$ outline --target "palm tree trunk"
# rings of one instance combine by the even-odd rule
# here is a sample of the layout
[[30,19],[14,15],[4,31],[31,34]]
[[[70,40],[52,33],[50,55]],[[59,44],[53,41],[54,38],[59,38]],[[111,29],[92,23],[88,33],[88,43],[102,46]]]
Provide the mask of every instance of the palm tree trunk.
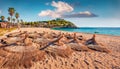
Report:
[[17,24],[18,22],[18,17],[17,19]]
[[11,25],[12,23],[12,15],[11,17]]

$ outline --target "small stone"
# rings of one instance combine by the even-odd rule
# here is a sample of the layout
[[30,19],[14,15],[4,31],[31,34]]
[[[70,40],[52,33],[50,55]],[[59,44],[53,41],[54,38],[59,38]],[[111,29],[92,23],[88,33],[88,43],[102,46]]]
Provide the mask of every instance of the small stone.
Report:
[[75,65],[71,64],[72,67],[75,67],[73,66]]

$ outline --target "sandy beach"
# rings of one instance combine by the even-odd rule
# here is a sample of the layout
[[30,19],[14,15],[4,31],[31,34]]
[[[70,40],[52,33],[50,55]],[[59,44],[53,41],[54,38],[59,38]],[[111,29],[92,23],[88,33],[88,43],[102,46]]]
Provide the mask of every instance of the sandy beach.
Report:
[[[42,60],[35,62],[33,62],[34,66],[33,64],[30,68],[22,68],[18,67],[17,69],[120,69],[120,36],[114,36],[106,35],[102,35],[96,34],[96,38],[95,38],[97,42],[98,43],[104,46],[104,48],[108,49],[109,51],[110,49],[110,53],[100,52],[96,50],[97,51],[91,51],[93,52],[87,51],[89,52],[83,51],[77,51],[73,50],[73,53],[67,57],[63,58],[65,57],[59,57],[61,56],[54,55],[56,57],[52,57],[54,56],[49,54],[46,54]],[[52,30],[48,28],[23,28],[19,29],[22,31],[33,32],[42,33],[44,31],[49,33],[52,32],[58,33],[61,32],[66,34],[67,33],[73,34],[71,33],[73,32],[68,32],[62,31]],[[77,33],[76,34],[77,36],[82,35],[85,40],[86,40],[90,39],[93,35],[93,34]],[[1,51],[0,54],[0,67],[1,67],[0,69],[7,69],[2,62],[6,59],[3,59],[4,56],[1,53],[3,52]],[[7,35],[11,33],[17,32],[19,30],[15,30],[11,32],[4,35],[4,38],[3,35],[0,39],[5,38],[5,35]],[[15,67],[11,68],[11,69],[15,69],[13,68]],[[14,57],[16,55],[12,56]],[[4,54],[6,54],[5,52]],[[12,58],[14,59],[16,58],[14,58]],[[1,48],[0,49],[1,50]]]

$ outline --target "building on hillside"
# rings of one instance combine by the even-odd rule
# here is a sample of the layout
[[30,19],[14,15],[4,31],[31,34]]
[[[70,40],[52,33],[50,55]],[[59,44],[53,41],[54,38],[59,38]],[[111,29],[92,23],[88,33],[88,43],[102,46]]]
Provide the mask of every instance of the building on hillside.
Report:
[[9,26],[9,22],[0,20],[0,28],[8,28]]

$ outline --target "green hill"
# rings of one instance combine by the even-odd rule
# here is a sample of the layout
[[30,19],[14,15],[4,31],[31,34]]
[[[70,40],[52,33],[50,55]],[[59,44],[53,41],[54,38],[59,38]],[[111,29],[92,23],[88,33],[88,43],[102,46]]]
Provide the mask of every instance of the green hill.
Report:
[[62,27],[75,28],[78,26],[75,26],[72,22],[64,20],[65,19],[60,19],[58,18],[54,20],[45,21],[41,21],[31,22],[27,22],[21,23],[22,27],[44,27],[49,28]]

